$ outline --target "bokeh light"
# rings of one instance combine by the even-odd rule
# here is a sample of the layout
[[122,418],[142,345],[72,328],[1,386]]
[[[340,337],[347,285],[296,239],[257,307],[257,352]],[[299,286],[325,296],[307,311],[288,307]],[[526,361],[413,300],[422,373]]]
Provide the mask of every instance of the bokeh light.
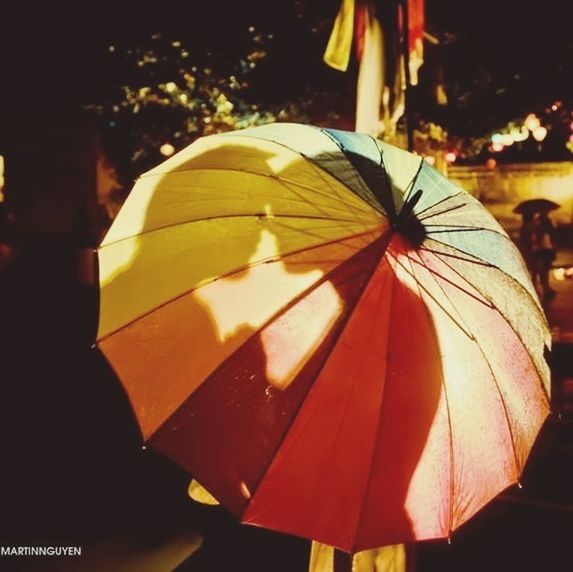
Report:
[[169,143],[164,143],[160,148],[160,150],[161,154],[168,157],[174,154],[175,150],[174,146]]

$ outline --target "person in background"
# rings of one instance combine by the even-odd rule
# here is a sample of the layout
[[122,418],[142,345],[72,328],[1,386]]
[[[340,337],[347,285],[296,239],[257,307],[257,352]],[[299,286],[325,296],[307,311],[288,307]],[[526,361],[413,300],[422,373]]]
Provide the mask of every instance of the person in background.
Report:
[[534,211],[525,211],[522,215],[522,225],[519,231],[519,248],[526,264],[528,270],[535,285],[534,266],[533,243],[534,229],[535,231],[534,215]]
[[539,294],[542,301],[550,301],[555,295],[555,291],[549,286],[549,274],[553,263],[556,257],[555,240],[554,241],[555,230],[552,222],[546,211],[535,213],[533,218],[532,241],[532,247],[533,279],[534,285],[539,281]]

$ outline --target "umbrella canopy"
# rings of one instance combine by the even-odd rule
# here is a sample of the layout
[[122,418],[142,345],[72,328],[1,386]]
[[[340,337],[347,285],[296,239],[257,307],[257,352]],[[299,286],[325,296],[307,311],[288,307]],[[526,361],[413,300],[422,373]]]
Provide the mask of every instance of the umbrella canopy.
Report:
[[556,209],[561,208],[559,204],[547,199],[541,198],[531,199],[524,201],[520,203],[514,208],[514,212],[520,214],[532,213],[541,212],[549,212]]
[[548,412],[549,372],[544,356],[551,337],[521,256],[505,233],[483,206],[416,156],[363,135],[294,124],[277,124],[202,138],[140,178],[99,249],[101,296],[98,344],[122,380],[147,443],[186,468],[199,482],[244,522],[306,537],[352,552],[417,539],[446,537],[502,490],[518,481],[531,447]]

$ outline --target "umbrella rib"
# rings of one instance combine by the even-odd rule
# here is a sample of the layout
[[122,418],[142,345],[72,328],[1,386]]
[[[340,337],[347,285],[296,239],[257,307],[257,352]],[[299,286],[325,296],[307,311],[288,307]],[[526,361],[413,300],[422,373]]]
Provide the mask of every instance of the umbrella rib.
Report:
[[[332,192],[323,192],[312,186],[272,174],[259,173],[250,171],[243,171],[254,176],[266,177],[277,181],[291,193],[295,195],[295,198],[285,197],[280,197],[279,200],[291,202],[297,204],[301,202],[309,202],[317,207],[322,206],[307,199],[300,191],[296,190],[297,187],[310,192],[318,196],[332,200],[335,195],[338,202],[348,208],[328,206],[328,208],[343,211],[350,210],[362,215],[370,212],[340,197],[340,190],[333,186],[331,181],[326,178],[322,178],[323,174],[321,171],[320,176],[329,187]],[[233,172],[231,169],[211,169],[211,171],[219,170]],[[228,200],[226,197],[218,197],[222,201]],[[270,195],[267,197],[271,201],[274,197]],[[376,209],[375,214],[381,214]],[[371,205],[366,205],[371,209]],[[345,186],[344,191],[348,190]],[[310,165],[315,169],[314,165]]]
[[[387,384],[387,372],[389,349],[389,343],[386,343],[386,353],[384,383],[380,400],[380,406],[378,409],[378,418],[376,426],[376,430],[371,454],[368,472],[368,477],[365,483],[363,494],[355,530],[354,538],[356,539],[360,528],[361,518],[366,501],[368,490],[368,484],[370,481],[374,468],[374,458],[376,450],[376,445],[379,439],[381,429],[380,427],[380,423],[382,416],[382,411]],[[396,287],[396,274],[389,263],[388,268],[392,271],[392,278],[389,305],[391,314],[392,303],[394,296],[394,291]],[[388,320],[388,332],[390,329],[391,320],[389,315]],[[382,300],[382,293],[381,291],[378,307],[380,307]]]
[[[460,205],[456,205],[447,209],[433,213],[428,214],[423,217],[419,217],[418,215],[418,220],[422,221],[438,216],[449,213],[461,208],[466,207],[469,203],[465,203]],[[459,195],[454,195],[450,197],[447,198],[453,198]],[[431,205],[433,206],[428,208],[431,208],[436,205]],[[425,209],[428,210],[430,209]]]
[[[140,179],[156,177],[161,179],[167,176],[173,176],[179,174],[185,174],[202,171],[207,172],[217,172],[244,173],[258,177],[274,179],[286,184],[295,186],[310,191],[314,194],[332,199],[332,194],[320,191],[314,187],[279,175],[274,173],[269,173],[248,169],[243,169],[223,167],[204,167],[196,169],[192,168],[174,171],[147,173],[140,176]],[[323,169],[320,169],[312,160],[301,153],[297,153],[301,156],[308,159],[313,168],[318,168],[321,172],[329,175],[343,185],[344,189],[356,194],[343,182]],[[337,190],[329,179],[321,177],[321,180],[327,183],[330,189]],[[340,202],[361,212],[355,205],[342,199]],[[373,207],[369,202],[368,206]]]
[[[98,339],[96,343],[100,343],[110,337],[125,329],[141,319],[152,314],[156,311],[202,287],[221,279],[227,278],[246,270],[260,265],[278,261],[284,258],[317,249],[321,247],[343,242],[350,239],[369,235],[373,233],[373,229],[340,238],[330,240],[307,247],[294,250],[283,254],[279,257],[267,258],[258,261],[243,265],[224,274],[213,278],[189,289],[158,305],[127,322],[115,330]],[[373,239],[366,247],[373,243]]]
[[[454,233],[457,232],[467,232],[484,231],[488,229],[473,227],[451,227],[443,229],[439,229],[427,231],[427,234]],[[432,225],[436,227],[440,226],[447,226],[445,225]],[[427,229],[427,224],[423,226]]]
[[[488,308],[493,308],[493,305],[490,300],[486,302],[468,290],[462,287],[439,272],[429,267],[421,256],[418,260],[411,258],[407,253],[406,256],[410,262],[414,262],[419,266],[423,266],[428,272],[434,281],[440,288],[446,298],[449,300],[449,297],[444,290],[441,285],[436,279],[437,276],[455,288],[456,288],[477,302]],[[460,319],[466,324],[465,319],[464,321],[460,313]],[[463,280],[469,285],[472,286],[467,280]],[[469,336],[473,339],[473,334]],[[466,329],[470,330],[469,325]],[[452,304],[454,308],[456,307]]]
[[[449,195],[417,212],[416,215],[420,221],[422,217],[419,216],[423,214],[437,206],[442,204],[454,198],[458,197],[463,194],[461,191],[453,195]],[[467,202],[462,205],[458,205],[454,208],[459,208],[462,206],[466,206]],[[428,215],[430,216],[424,218],[429,218],[435,214]],[[443,212],[447,212],[451,209],[449,209]]]
[[455,472],[454,467],[455,463],[454,448],[454,435],[450,401],[447,388],[444,377],[443,372],[441,372],[443,390],[446,407],[449,434],[450,464],[450,494],[449,513],[448,534],[448,538],[450,538],[454,525],[454,512],[455,490]]
[[[510,321],[490,300],[491,306],[504,320],[512,330],[523,346],[537,374],[543,392],[548,402],[550,402],[550,397],[543,383],[543,376],[535,361],[531,356],[521,336]],[[473,284],[456,269],[441,258],[438,258],[465,282],[479,291],[482,296],[489,300],[487,295],[477,284]],[[531,299],[529,292],[516,280],[512,277],[499,269],[498,267],[492,265],[490,266],[501,272],[522,289],[528,296]],[[547,327],[547,323],[545,317],[541,312],[539,312],[537,304],[534,302],[537,314],[541,315],[542,319]],[[431,252],[437,256],[442,253]]]
[[[453,249],[464,254],[469,255],[474,257],[482,262],[486,263],[488,262],[473,252],[469,252],[451,244],[442,241],[437,238],[430,238],[435,242],[442,245]],[[493,267],[504,273],[506,276],[511,276],[494,263],[488,263]],[[513,242],[507,237],[503,235],[499,235],[505,239],[510,246],[515,246]],[[516,278],[511,277],[518,282]]]
[[[388,216],[377,202],[374,196],[371,198],[369,194],[370,190],[363,181],[359,173],[355,170],[358,177],[357,179],[362,187],[369,192],[365,192],[365,196],[356,193],[348,184],[332,173],[328,172],[326,169],[321,167],[320,164],[311,157],[301,153],[301,156],[309,161],[309,162],[320,175],[321,179],[324,179],[325,174],[330,176],[340,183],[351,192],[370,207],[383,216],[386,217]],[[328,184],[332,189],[332,183],[326,178]],[[347,161],[349,160],[345,157]]]
[[[238,348],[226,357],[201,383],[198,387],[200,387],[227,362],[235,355],[237,351],[263,330],[287,312],[312,291],[327,281],[338,271],[340,267],[345,261],[341,261],[338,265],[325,274],[316,282],[306,288],[266,320],[259,328],[251,333]],[[156,428],[154,432],[150,434],[148,440],[152,439],[162,428],[167,423],[170,418],[183,408],[192,395],[187,398],[167,417],[167,419]]]
[[[373,192],[365,181],[360,173],[348,158],[345,152],[345,149],[341,142],[326,131],[320,128],[318,128],[321,133],[330,139],[339,149],[343,158],[357,175],[357,180],[366,196],[371,200],[366,200],[364,196],[358,195],[361,199],[375,208],[385,216],[389,217],[389,214],[385,212],[382,206]],[[320,164],[305,154],[301,153],[301,155],[320,168],[328,172],[320,166]],[[335,175],[331,175],[339,180]],[[342,181],[346,186],[349,186]]]
[[441,223],[436,223],[432,224],[425,224],[424,226],[425,228],[442,227],[446,227],[446,229],[452,228],[455,229],[460,229],[465,230],[463,229],[478,230],[490,230],[494,232],[500,232],[494,230],[487,227],[481,227],[470,225],[455,224]]
[[[357,298],[355,303],[352,309],[339,325],[339,330],[335,336],[331,345],[331,349],[324,358],[323,362],[319,370],[315,376],[314,380],[318,379],[321,374],[344,331],[346,326],[351,319],[355,311],[358,306],[372,276],[378,267],[378,262],[372,268],[367,279],[364,281],[364,285],[360,294]],[[259,482],[255,488],[255,493],[252,495],[251,500],[255,497],[258,486],[264,479],[272,463],[293,425],[298,414],[305,400],[303,399],[284,432],[283,437],[277,446],[266,469],[263,473]],[[330,277],[339,267],[339,265],[329,273]],[[306,395],[312,390],[313,384]],[[381,258],[385,250],[385,247],[381,254]],[[344,405],[346,410],[348,402]],[[267,324],[261,327],[262,330]],[[326,276],[322,278],[326,279]]]
[[[522,467],[520,467],[516,449],[514,435],[506,405],[496,376],[492,366],[479,340],[472,334],[471,338],[475,343],[489,370],[498,394],[502,407],[507,426],[509,437],[511,442],[515,466],[518,477],[521,475]],[[443,289],[442,285],[436,279],[431,269],[427,267],[424,261],[421,259],[423,265],[427,268],[435,282],[447,298],[447,294]],[[507,323],[507,319],[491,304],[491,309],[500,315]],[[536,370],[535,365],[526,349],[526,352],[528,358]],[[517,336],[516,336],[521,344],[524,348],[522,340]],[[435,273],[443,279],[445,278],[438,273]],[[451,301],[453,307],[456,307],[453,301]]]
[[455,472],[454,468],[455,464],[454,445],[454,435],[452,418],[450,401],[448,391],[443,372],[441,372],[444,400],[446,405],[447,419],[448,423],[450,462],[450,500],[449,507],[448,538],[450,538],[454,527],[454,517],[455,485]]
[[[375,209],[383,215],[387,216],[386,214],[377,203],[372,203],[356,192],[344,181],[334,174],[330,172],[317,161],[313,158],[299,151],[293,149],[287,145],[278,141],[261,137],[254,135],[249,135],[250,138],[265,141],[269,141],[296,154],[297,154],[306,159],[319,170],[338,181],[367,204]],[[319,131],[336,145],[340,149],[343,160],[347,162],[350,169],[356,172],[358,176],[357,179],[366,195],[367,195],[371,192],[356,170],[344,155],[343,151],[339,144],[320,128],[315,128]],[[336,160],[340,162],[341,158],[328,152],[328,155],[333,157]]]
[[[454,510],[455,488],[454,454],[453,435],[453,426],[451,412],[451,408],[449,400],[447,387],[442,369],[440,367],[440,373],[442,381],[442,385],[446,407],[449,433],[450,470],[450,498],[449,509],[448,538],[450,538],[454,523]],[[433,321],[427,306],[423,305],[427,316],[430,321]],[[415,282],[421,295],[420,284],[415,278]],[[406,255],[411,265],[411,260],[406,251]],[[412,266],[412,273],[415,274],[414,268]],[[441,304],[437,304],[440,308]],[[432,276],[434,280],[436,279]]]
[[[395,219],[397,215],[396,210],[396,206],[394,202],[393,192],[392,185],[392,180],[389,173],[384,160],[383,153],[381,147],[377,144],[377,140],[373,136],[369,135],[369,137],[377,149],[379,154],[380,161],[379,166],[381,170],[386,176],[390,192],[390,199],[392,206],[393,213],[389,214],[389,218]],[[406,203],[406,201],[403,202]]]
[[[396,263],[402,267],[404,271],[410,275],[416,282],[419,289],[423,289],[424,291],[436,304],[458,327],[459,329],[471,339],[473,339],[473,336],[469,330],[469,328],[467,328],[458,321],[436,298],[427,288],[419,283],[413,270],[411,271],[400,261],[396,257],[395,259]],[[406,258],[411,261],[411,260],[406,254]],[[471,295],[466,291],[462,289],[465,293]],[[456,285],[452,283],[452,285]]]
[[[406,204],[414,187],[417,180],[418,179],[423,167],[424,161],[422,158],[412,179],[409,183],[406,188],[406,193],[403,200],[403,203]],[[381,154],[382,163],[383,161],[382,151]]]
[[[481,262],[483,265],[488,266],[497,270],[506,276],[522,288],[534,302],[538,307],[539,305],[535,299],[527,289],[521,282],[511,275],[506,272],[495,264],[489,263],[481,258],[474,254],[460,249],[447,243],[445,243],[435,238],[432,238],[433,241],[448,248],[450,248],[456,251],[469,256],[475,257],[477,261]],[[471,283],[464,277],[464,280],[469,284]],[[513,245],[510,239],[508,239],[509,243]],[[547,324],[545,317],[543,321]],[[455,272],[458,274],[460,272]]]
[[[315,288],[329,280],[338,272],[343,264],[350,259],[345,259],[319,279],[320,280],[307,288],[272,316],[245,340],[242,345],[228,356],[204,379],[199,388],[226,363],[250,340],[267,327],[286,313]],[[261,477],[258,482],[254,487],[254,491],[247,505],[256,497],[256,491],[268,472],[277,453],[293,425],[298,413],[303,405],[305,399],[302,399],[298,407],[292,416],[290,421],[285,428],[283,436],[279,441],[272,455],[269,455],[269,461],[265,470],[262,471]],[[364,283],[362,291],[358,297],[354,306],[345,318],[338,325],[339,330],[335,335],[332,341],[331,350],[325,355],[324,360],[319,370],[314,379],[318,378],[338,341],[344,331],[346,325],[351,318],[369,282],[369,278]],[[183,401],[156,429],[148,438],[148,443],[166,426],[170,418],[183,408],[192,397],[192,393],[188,398]],[[376,262],[370,272],[369,277],[371,277],[378,265]],[[375,241],[365,248],[372,247]],[[313,388],[310,386],[309,391]],[[245,508],[243,515],[247,509]]]
[[[512,447],[517,474],[521,476],[521,468],[520,468],[512,429],[506,405],[497,378],[489,360],[488,359],[478,338],[472,334],[471,338],[478,348],[491,374],[499,396],[504,412]],[[434,273],[425,263],[421,258],[422,263],[430,273],[434,281],[446,297],[448,297],[440,282],[435,278]],[[436,275],[452,284],[454,283],[447,280],[441,275],[439,273],[435,273]],[[450,301],[452,305],[459,314],[459,311],[453,301]],[[494,311],[497,311],[495,307],[490,303],[489,307]],[[518,338],[519,342],[523,346],[522,339]],[[526,349],[526,353],[531,362],[532,361]],[[474,299],[479,300],[479,299],[472,295]],[[504,317],[504,321],[508,321]]]
[[432,227],[447,227],[440,230],[435,230],[427,231],[427,234],[453,233],[458,232],[473,232],[477,231],[484,232],[490,232],[504,238],[504,239],[511,240],[503,233],[497,230],[485,227],[469,226],[458,225],[438,224],[432,225],[424,225],[425,228]]
[[[518,479],[521,477],[523,467],[520,467],[518,456],[515,444],[515,440],[507,407],[501,391],[497,377],[489,360],[482,346],[476,337],[475,342],[482,356],[488,367],[498,393],[506,421],[510,440],[511,441],[515,467]],[[526,348],[524,347],[526,353],[531,362],[532,361]],[[522,341],[518,338],[520,343],[523,345]]]
[[[330,193],[319,191],[314,187],[278,176],[276,178],[292,192],[297,194],[298,201],[303,200],[307,203],[307,199],[301,195],[301,193],[289,188],[288,184],[300,187],[300,188],[314,192],[316,195],[332,199],[333,195],[332,193],[336,193],[338,200],[344,205],[360,214],[371,213],[350,202],[339,197],[338,189],[333,184],[329,177],[326,177],[326,172],[318,168],[309,158],[309,164],[312,168],[316,176],[320,177],[320,181],[324,181],[331,191]],[[375,214],[385,216],[385,215],[378,210],[375,205],[367,203],[367,207],[373,210]],[[352,190],[346,185],[340,181],[340,185],[344,185],[344,190],[349,192],[355,195]]]
[[124,241],[152,234],[156,232],[203,222],[218,220],[231,219],[252,218],[268,220],[277,219],[323,220],[335,222],[345,222],[350,223],[365,222],[352,219],[336,218],[332,217],[313,215],[278,214],[268,215],[265,213],[250,213],[246,214],[231,214],[205,217],[196,219],[177,222],[153,228],[131,235],[116,239],[101,246],[99,250],[115,245]]
[[[446,253],[423,246],[419,250],[439,255],[444,256],[455,259],[485,267],[498,268],[490,263],[485,262],[475,258],[468,258],[450,253]],[[466,253],[470,257],[474,257],[470,253]]]
[[[475,287],[484,297],[488,297],[479,289],[477,285],[473,284],[462,274],[443,259],[442,256],[457,259],[494,269],[500,272],[522,289],[535,304],[536,308],[538,306],[531,294],[518,280],[495,265],[482,260],[476,257],[475,261],[467,259],[463,257],[437,251],[425,248],[425,250],[439,257],[438,258],[469,285]],[[470,256],[474,256],[473,254],[462,251],[457,248],[434,239],[431,240],[457,251]],[[543,315],[543,322],[547,325],[545,317]]]

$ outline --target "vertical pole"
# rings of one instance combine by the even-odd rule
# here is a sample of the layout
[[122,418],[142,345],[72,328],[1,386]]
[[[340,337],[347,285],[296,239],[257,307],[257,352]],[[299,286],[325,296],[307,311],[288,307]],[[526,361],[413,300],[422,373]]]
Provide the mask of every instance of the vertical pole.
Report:
[[352,572],[352,565],[353,555],[342,551],[335,548],[333,555],[333,572]]
[[399,0],[402,10],[402,38],[401,38],[405,70],[405,79],[406,83],[405,92],[405,114],[407,134],[407,147],[408,151],[413,151],[414,147],[413,130],[413,125],[411,109],[411,94],[410,83],[411,79],[410,75],[409,46],[409,36],[408,19],[409,15],[408,8],[408,0]]

